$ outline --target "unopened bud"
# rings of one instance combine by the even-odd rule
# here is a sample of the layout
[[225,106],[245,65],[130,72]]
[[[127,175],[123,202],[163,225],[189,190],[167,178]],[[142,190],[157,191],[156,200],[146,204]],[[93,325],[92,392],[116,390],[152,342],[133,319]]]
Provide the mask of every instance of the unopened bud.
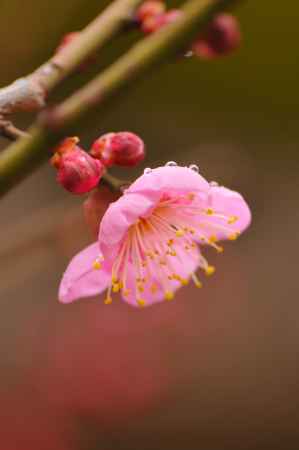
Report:
[[213,59],[222,56],[228,55],[234,51],[239,47],[241,40],[241,33],[238,20],[232,15],[223,13],[216,16],[208,26],[204,33],[201,34],[191,47],[194,54],[203,59]]
[[136,13],[136,20],[140,23],[141,23],[145,20],[151,17],[155,17],[164,13],[166,9],[166,6],[164,2],[160,0],[148,0],[141,4]]
[[141,26],[142,31],[146,34],[150,34],[157,31],[163,27],[177,20],[183,13],[181,10],[177,9],[173,9],[159,15],[147,17],[142,23]]
[[145,153],[145,148],[143,140],[135,134],[130,132],[119,132],[117,133],[109,133],[102,136],[95,141],[94,142],[90,151],[91,155],[98,159],[107,167],[114,165],[117,165],[126,167],[135,166],[144,159]]
[[56,167],[58,171],[57,174],[57,181],[68,191],[75,194],[83,194],[88,192],[97,186],[103,174],[105,169],[103,165],[100,161],[95,159],[75,144],[71,147],[66,148],[68,143],[66,139],[62,144],[62,150],[58,147],[56,148],[56,152],[51,160],[52,165]]

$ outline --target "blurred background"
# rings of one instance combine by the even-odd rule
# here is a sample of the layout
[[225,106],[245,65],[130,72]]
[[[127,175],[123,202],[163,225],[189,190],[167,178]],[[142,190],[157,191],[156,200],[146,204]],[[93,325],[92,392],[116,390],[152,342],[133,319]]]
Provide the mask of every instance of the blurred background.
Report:
[[[147,144],[148,156],[144,165],[135,171],[136,176],[146,167],[154,167],[171,159],[184,164],[198,164],[203,175],[242,193],[253,210],[253,225],[238,242],[226,244],[224,255],[207,254],[218,270],[200,292],[191,286],[181,290],[174,302],[139,311],[119,302],[107,307],[97,298],[61,306],[57,300],[57,289],[61,275],[69,259],[92,239],[83,219],[82,198],[72,197],[56,184],[54,170],[45,165],[1,201],[0,270],[1,329],[0,350],[0,435],[2,449],[84,450],[109,449],[132,450],[187,450],[299,449],[299,364],[298,207],[299,184],[298,127],[299,92],[298,23],[299,6],[294,0],[286,3],[255,0],[241,6],[237,12],[243,31],[243,46],[231,57],[213,63],[189,59],[166,64],[139,84],[103,115],[96,115],[84,130],[77,131],[86,150],[95,137],[109,131],[130,130],[141,135]],[[107,2],[97,0],[43,1],[2,0],[0,20],[1,40],[1,86],[31,71],[49,57],[64,33],[83,28]],[[98,64],[63,87],[56,95],[58,100],[104,67],[137,38],[134,34],[120,39],[101,53]],[[20,116],[15,121],[25,128],[32,118]],[[0,145],[3,149],[8,142],[1,138]],[[123,171],[122,177],[134,175]]]

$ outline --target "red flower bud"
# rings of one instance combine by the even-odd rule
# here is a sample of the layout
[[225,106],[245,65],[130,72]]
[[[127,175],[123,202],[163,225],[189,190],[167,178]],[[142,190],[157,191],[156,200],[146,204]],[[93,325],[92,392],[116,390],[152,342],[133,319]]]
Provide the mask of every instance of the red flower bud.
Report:
[[124,166],[127,167],[134,166],[144,159],[145,153],[145,148],[143,140],[135,134],[130,132],[119,132],[117,133],[109,133],[102,136],[95,141],[94,142],[90,151],[91,155],[98,159],[107,167],[114,165]]
[[177,9],[172,9],[165,13],[155,16],[150,16],[146,18],[145,19],[142,23],[141,26],[142,31],[146,34],[149,34],[155,32],[163,27],[168,24],[172,23],[180,17],[183,13],[181,10]]
[[136,13],[136,20],[141,23],[146,19],[160,15],[165,12],[166,8],[166,6],[164,2],[160,0],[147,0],[139,7]]
[[97,186],[105,170],[103,164],[99,161],[95,159],[75,144],[70,142],[73,138],[68,138],[57,148],[55,153],[50,162],[58,169],[57,176],[57,181],[68,191],[75,194],[83,194],[88,192]]
[[192,48],[193,53],[203,59],[213,59],[221,56],[225,56],[231,53],[239,47],[241,40],[241,33],[238,20],[232,15],[223,13],[216,16],[208,26],[205,32],[200,35],[197,40],[193,43]]

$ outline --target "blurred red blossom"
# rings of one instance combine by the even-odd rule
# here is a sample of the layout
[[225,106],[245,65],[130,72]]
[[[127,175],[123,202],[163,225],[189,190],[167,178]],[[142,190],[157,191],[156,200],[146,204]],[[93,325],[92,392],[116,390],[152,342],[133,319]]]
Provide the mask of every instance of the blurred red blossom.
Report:
[[203,59],[213,59],[222,56],[228,55],[234,51],[239,47],[241,40],[241,34],[239,22],[233,15],[224,13],[216,16],[209,25],[205,31],[205,32],[200,35],[197,40],[193,43],[192,48],[193,53]]

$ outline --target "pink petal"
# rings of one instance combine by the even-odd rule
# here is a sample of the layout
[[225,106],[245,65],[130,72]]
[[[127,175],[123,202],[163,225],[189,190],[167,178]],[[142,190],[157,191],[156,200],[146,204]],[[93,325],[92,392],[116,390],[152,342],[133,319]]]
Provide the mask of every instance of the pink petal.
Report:
[[149,192],[155,192],[160,194],[160,196],[165,192],[174,192],[181,193],[202,191],[203,192],[207,192],[210,187],[209,183],[198,173],[186,167],[176,166],[174,167],[165,166],[152,169],[150,173],[147,173],[138,178],[129,188],[127,192],[143,193],[146,194]]
[[[214,186],[216,187],[211,187],[208,198],[208,206],[212,208],[216,212],[230,217],[235,216],[238,218],[236,222],[232,224],[228,224],[219,219],[215,218],[212,215],[209,219],[210,222],[221,225],[228,226],[232,233],[237,232],[241,233],[250,225],[251,219],[251,212],[244,198],[237,192],[224,187]],[[215,233],[218,239],[226,239],[228,234],[220,230]]]
[[203,193],[206,195],[210,187],[209,183],[196,172],[186,167],[171,167],[165,166],[154,169],[149,173],[141,176],[126,190],[123,196],[111,205],[106,212],[101,223],[99,234],[99,244],[106,261],[113,261],[118,253],[121,242],[125,235],[129,227],[137,221],[139,217],[144,217],[148,216],[158,203],[163,195],[168,194],[182,194],[192,192]]
[[93,296],[99,294],[106,289],[110,281],[111,276],[107,270],[105,270],[105,263],[100,270],[94,270],[93,265],[94,261],[99,257],[100,253],[98,243],[94,243],[87,247],[73,258],[69,264],[63,276],[59,290],[59,300],[63,303],[69,303],[82,297]]
[[148,215],[157,202],[155,196],[130,193],[130,194],[125,193],[124,195],[115,202],[110,205],[103,218],[100,226],[99,235],[99,242],[100,248],[107,262],[108,263],[114,260],[118,253],[120,244],[126,233],[129,227],[137,221],[139,217],[144,217]]

